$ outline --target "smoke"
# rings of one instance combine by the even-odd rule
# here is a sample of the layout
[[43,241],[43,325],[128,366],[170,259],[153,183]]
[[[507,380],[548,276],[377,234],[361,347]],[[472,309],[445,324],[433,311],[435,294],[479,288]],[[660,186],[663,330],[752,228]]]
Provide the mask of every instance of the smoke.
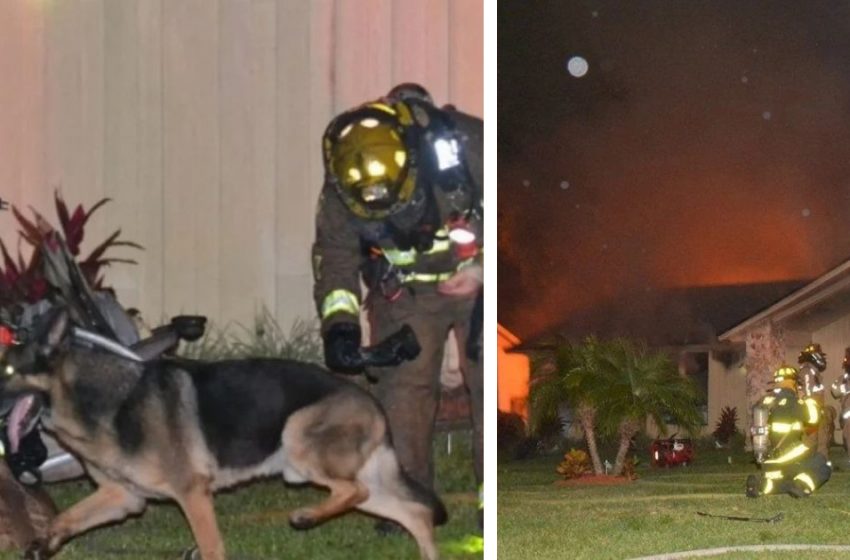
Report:
[[[849,8],[818,3],[662,2],[574,2],[529,3],[516,0],[500,5],[499,118],[499,319],[523,337],[564,322],[572,311],[601,303],[623,293],[651,293],[666,287],[756,283],[815,277],[850,256],[850,235],[846,232],[850,209],[850,162],[845,154],[850,138],[850,59],[844,56],[850,46]],[[569,74],[563,64],[577,53],[588,60],[589,72],[579,80]]]

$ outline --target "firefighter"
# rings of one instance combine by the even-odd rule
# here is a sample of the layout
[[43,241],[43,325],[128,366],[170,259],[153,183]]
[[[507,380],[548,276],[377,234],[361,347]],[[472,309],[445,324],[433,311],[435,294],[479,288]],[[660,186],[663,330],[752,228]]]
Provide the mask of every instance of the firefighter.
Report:
[[[746,482],[746,495],[753,498],[769,494],[787,493],[795,497],[805,497],[824,484],[831,477],[831,463],[804,442],[804,431],[807,426],[817,425],[819,418],[819,408],[812,398],[802,399],[798,397],[798,371],[792,366],[783,366],[774,373],[774,389],[754,409],[753,446],[758,460],[762,465],[762,474],[750,475]],[[761,458],[766,451],[766,460]]]
[[850,347],[845,349],[845,356],[842,364],[843,370],[842,376],[831,384],[831,391],[833,398],[841,400],[841,412],[839,416],[839,423],[842,431],[845,448],[850,454],[850,420],[850,389]]
[[342,113],[329,124],[322,141],[326,178],[319,201],[313,254],[314,298],[321,318],[326,364],[330,369],[345,373],[361,373],[356,354],[361,343],[360,314],[361,279],[369,292],[364,306],[368,311],[372,340],[381,340],[406,323],[412,327],[422,348],[417,358],[391,368],[370,368],[365,374],[375,383],[375,393],[386,411],[399,461],[412,478],[429,488],[433,487],[432,441],[440,393],[440,374],[448,332],[454,330],[458,343],[460,363],[472,407],[474,472],[480,487],[483,474],[483,387],[481,359],[465,351],[475,301],[482,288],[483,231],[482,227],[483,121],[448,107],[436,108],[426,90],[415,84],[402,84],[380,99]]
[[825,396],[822,374],[826,368],[826,355],[822,350],[820,344],[813,343],[806,346],[798,356],[799,369],[798,374],[798,387],[802,398],[810,398],[816,402],[821,411],[821,419],[818,425],[806,432],[806,444],[815,450],[828,460],[828,452],[834,436],[834,424],[836,413],[834,407],[826,405],[824,400]]

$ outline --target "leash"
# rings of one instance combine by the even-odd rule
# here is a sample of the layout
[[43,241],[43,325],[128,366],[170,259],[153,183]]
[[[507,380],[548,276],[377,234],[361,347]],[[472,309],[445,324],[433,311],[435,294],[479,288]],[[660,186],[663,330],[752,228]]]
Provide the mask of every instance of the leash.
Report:
[[715,518],[738,521],[773,523],[777,523],[783,520],[784,516],[784,512],[780,512],[773,516],[768,518],[733,516],[713,514],[697,511],[696,513],[701,516]]
[[142,362],[142,358],[137,354],[128,348],[113,340],[96,333],[74,326],[71,331],[73,337],[85,341],[108,351],[114,355],[133,361]]

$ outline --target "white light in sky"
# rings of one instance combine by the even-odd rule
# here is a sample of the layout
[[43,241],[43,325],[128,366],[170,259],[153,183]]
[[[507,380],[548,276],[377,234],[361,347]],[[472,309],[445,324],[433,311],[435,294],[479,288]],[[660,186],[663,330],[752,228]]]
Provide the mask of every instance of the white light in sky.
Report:
[[765,120],[770,120],[772,116],[771,112],[769,111],[764,111],[762,114],[762,118]]
[[811,212],[809,208],[804,208],[802,211],[802,216],[805,217],[809,217],[811,214]]
[[569,188],[569,182],[564,180],[560,184],[560,188],[565,190]]
[[583,57],[579,56],[574,56],[568,60],[567,66],[568,72],[574,77],[580,78],[587,74],[589,67],[588,63]]

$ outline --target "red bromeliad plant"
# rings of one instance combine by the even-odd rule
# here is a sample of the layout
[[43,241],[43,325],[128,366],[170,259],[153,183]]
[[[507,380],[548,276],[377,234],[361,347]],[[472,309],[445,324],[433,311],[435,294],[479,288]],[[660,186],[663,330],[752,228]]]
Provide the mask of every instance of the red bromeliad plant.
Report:
[[83,259],[79,258],[81,244],[84,238],[85,226],[94,212],[111,199],[106,198],[99,200],[87,212],[80,203],[71,213],[59,193],[55,192],[55,204],[61,230],[57,230],[38,212],[32,208],[33,220],[27,218],[14,206],[12,211],[20,227],[19,234],[33,248],[28,260],[24,259],[19,243],[17,260],[12,258],[5,244],[0,239],[0,249],[3,259],[3,268],[0,272],[0,307],[17,303],[33,303],[42,299],[48,294],[49,286],[44,274],[44,246],[57,249],[60,237],[64,240],[69,252],[76,260],[87,282],[95,289],[103,289],[102,268],[116,262],[137,264],[135,260],[105,257],[106,251],[112,247],[125,246],[143,249],[139,244],[118,239],[122,230],[117,230],[93,249],[89,255]]

